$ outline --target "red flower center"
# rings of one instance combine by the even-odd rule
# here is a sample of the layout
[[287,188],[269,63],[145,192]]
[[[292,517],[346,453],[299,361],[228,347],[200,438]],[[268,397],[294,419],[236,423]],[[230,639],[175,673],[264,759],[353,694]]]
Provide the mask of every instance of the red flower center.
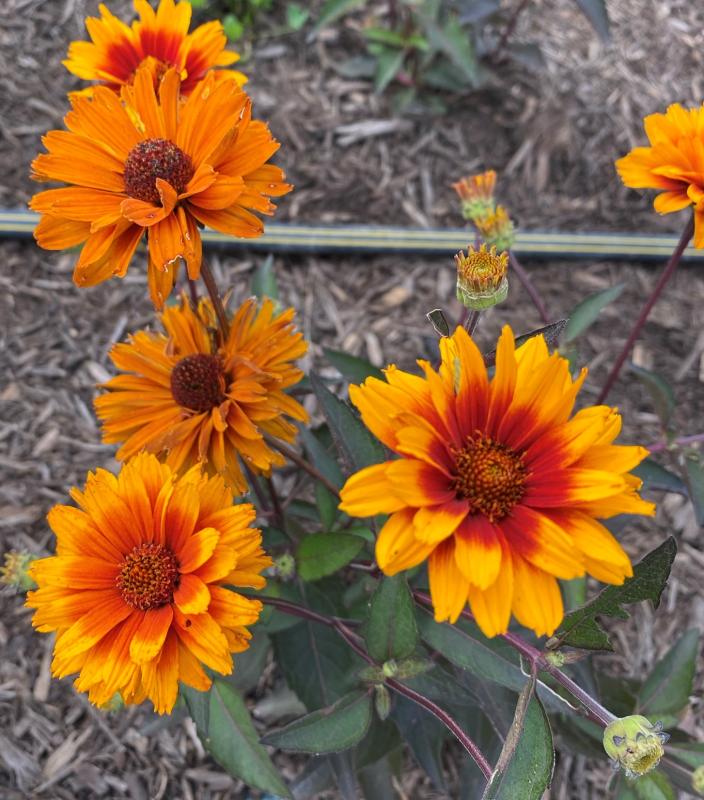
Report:
[[135,547],[125,558],[116,580],[116,584],[125,602],[133,608],[144,611],[160,607],[172,601],[174,591],[179,586],[179,574],[178,563],[174,555],[168,548],[156,543],[146,543]]
[[521,499],[525,492],[525,483],[528,473],[522,455],[489,438],[477,433],[474,438],[470,438],[462,449],[455,451],[455,475],[452,486],[458,498],[469,500],[471,514],[482,513],[492,521],[503,519]]
[[221,360],[217,355],[199,354],[194,354],[181,359],[174,367],[171,374],[171,391],[176,402],[181,406],[199,413],[205,412],[219,405],[225,398],[225,383]]
[[160,204],[160,198],[155,179],[160,178],[168,182],[178,194],[183,192],[194,173],[193,166],[190,157],[171,141],[159,138],[154,138],[139,142],[129,153],[125,162],[124,173],[125,192],[131,197],[152,203]]

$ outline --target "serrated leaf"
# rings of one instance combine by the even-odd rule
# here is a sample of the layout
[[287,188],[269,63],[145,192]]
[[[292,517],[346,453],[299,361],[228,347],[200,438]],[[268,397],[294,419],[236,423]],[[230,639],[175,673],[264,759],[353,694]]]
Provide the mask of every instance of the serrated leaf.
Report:
[[643,488],[648,489],[666,491],[680,494],[684,496],[689,496],[687,487],[679,476],[663,467],[652,458],[648,457],[635,468],[631,472],[643,481]]
[[663,427],[667,427],[675,407],[675,396],[672,388],[665,378],[655,372],[645,369],[634,364],[630,364],[630,370],[638,379],[644,387],[652,399],[655,411]]
[[269,255],[256,269],[251,282],[251,290],[254,295],[259,298],[268,297],[274,300],[278,300],[279,296],[278,286],[274,269],[274,260],[272,255]]
[[[258,735],[253,725],[247,708],[235,689],[223,680],[216,679],[208,693],[204,693],[185,687],[182,691],[204,746],[213,757],[230,775],[243,781],[250,786],[281,797],[290,798],[291,794],[282,780],[264,748],[258,741]],[[207,716],[201,707],[207,698]]]
[[311,385],[329,425],[335,443],[341,455],[348,465],[349,471],[358,470],[375,463],[385,460],[386,456],[383,446],[376,440],[352,409],[329,390],[316,374],[310,374]]
[[264,737],[261,742],[289,751],[317,754],[339,752],[353,746],[365,736],[372,718],[372,700],[367,692],[354,691],[337,700],[332,706],[315,711]]
[[649,599],[656,609],[667,581],[677,549],[675,539],[671,537],[661,545],[643,558],[641,562],[634,567],[634,576],[628,579],[620,586],[607,586],[593,601],[566,616],[552,640],[581,649],[613,650],[608,636],[597,620],[601,616],[607,616],[619,619],[629,619],[629,614],[622,606]]
[[693,687],[693,683],[699,646],[699,631],[692,628],[685,633],[656,665],[646,679],[638,694],[636,713],[651,717],[667,714],[678,714],[687,706]]
[[323,348],[324,355],[332,365],[351,383],[357,384],[361,383],[369,377],[374,377],[384,381],[384,376],[381,370],[365,359],[339,351],[328,348]]
[[352,534],[335,532],[309,534],[301,540],[296,555],[297,572],[303,580],[310,581],[318,580],[337,571],[348,564],[359,552],[365,544],[365,539]]
[[654,771],[635,780],[632,787],[638,800],[676,800],[675,791],[666,776],[661,771]]
[[370,609],[364,635],[369,655],[379,664],[392,659],[399,660],[409,657],[415,649],[418,639],[418,631],[415,618],[415,605],[403,574],[391,577],[385,577],[379,582],[370,604]]
[[625,288],[625,283],[621,283],[587,297],[577,305],[569,316],[563,340],[568,343],[574,340],[591,326],[596,320],[603,309],[618,298]]
[[699,457],[693,456],[687,456],[685,459],[685,468],[690,497],[695,511],[695,516],[699,525],[704,526],[704,467]]
[[520,694],[513,723],[494,771],[481,800],[540,800],[551,783],[554,766],[554,750],[551,730],[545,711],[534,693],[534,686],[530,681]]
[[587,18],[596,32],[602,40],[607,41],[610,37],[610,24],[605,0],[575,0],[576,4]]
[[341,16],[355,9],[364,5],[365,0],[327,0],[322,9],[315,27],[317,31],[328,25]]

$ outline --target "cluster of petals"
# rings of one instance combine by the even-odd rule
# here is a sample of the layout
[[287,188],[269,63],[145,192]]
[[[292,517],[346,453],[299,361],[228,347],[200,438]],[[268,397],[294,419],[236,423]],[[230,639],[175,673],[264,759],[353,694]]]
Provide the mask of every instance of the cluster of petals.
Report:
[[[170,68],[175,68],[182,80],[181,92],[185,95],[189,94],[210,69],[229,66],[239,60],[239,54],[224,49],[227,41],[220,21],[214,20],[204,24],[189,33],[192,10],[191,3],[187,1],[161,0],[155,12],[146,0],[134,0],[134,7],[139,17],[130,27],[113,15],[105,5],[99,4],[100,17],[86,17],[86,27],[91,41],[73,41],[69,47],[68,56],[63,63],[69,71],[84,80],[98,81],[116,90],[132,82],[138,69],[144,66],[151,71],[156,81]],[[217,79],[232,79],[241,85],[246,82],[246,76],[235,70],[215,69]]]
[[35,610],[32,623],[40,632],[57,632],[52,670],[57,678],[77,673],[76,689],[88,692],[91,701],[102,706],[118,692],[129,705],[150,699],[158,713],[170,713],[176,700],[179,682],[203,691],[212,684],[202,665],[225,675],[232,671],[232,654],[246,650],[251,635],[246,626],[257,622],[262,603],[225,587],[263,588],[265,582],[259,573],[272,563],[261,547],[261,533],[250,526],[256,514],[251,504],[232,505],[232,496],[221,477],[206,477],[197,466],[179,477],[152,455],[143,453],[128,462],[117,476],[102,469],[88,475],[84,490],[72,489],[71,496],[79,507],[55,506],[48,515],[49,523],[56,536],[56,555],[33,562],[30,573],[40,588],[28,594],[27,605]]
[[535,336],[517,348],[512,331],[505,326],[498,342],[495,375],[490,379],[481,353],[462,327],[440,343],[442,361],[438,372],[427,362],[419,361],[423,377],[388,367],[385,381],[372,378],[349,392],[367,427],[399,458],[366,468],[351,476],[343,488],[341,509],[358,517],[389,514],[376,543],[376,559],[382,571],[391,575],[426,562],[436,621],[456,620],[468,602],[480,628],[489,637],[506,631],[511,615],[540,635],[553,633],[564,614],[558,579],[572,579],[587,573],[602,581],[618,585],[633,573],[627,553],[599,520],[623,513],[652,515],[655,507],[638,496],[641,481],[629,473],[648,453],[643,447],[614,445],[622,421],[615,409],[604,405],[587,407],[572,413],[586,370],[573,380],[567,360],[549,351],[543,336]]
[[[259,306],[253,297],[243,302],[230,319],[228,340],[218,345],[213,335],[216,324],[211,303],[204,299],[195,311],[183,296],[180,305],[167,308],[160,317],[167,335],[141,330],[112,348],[111,358],[120,373],[103,386],[108,391],[95,399],[96,412],[103,425],[103,441],[122,444],[116,456],[124,460],[144,449],[162,456],[172,469],[179,471],[196,463],[206,463],[209,471],[223,476],[228,486],[238,495],[248,489],[239,459],[255,472],[268,474],[272,466],[284,464],[282,456],[267,443],[266,437],[292,442],[298,430],[288,418],[306,423],[308,416],[302,406],[284,390],[299,382],[304,375],[294,362],[305,354],[308,345],[294,326],[294,310],[290,308],[277,313],[271,300],[265,298]],[[200,362],[214,367],[200,379],[188,378],[188,392],[183,393],[181,369]]]
[[119,96],[106,87],[96,86],[91,98],[81,95],[71,97],[73,109],[65,117],[66,130],[51,131],[42,139],[47,151],[32,162],[33,178],[42,181],[62,181],[72,185],[37,193],[29,206],[42,215],[34,235],[40,246],[51,250],[83,245],[73,275],[78,286],[92,286],[115,276],[124,277],[140,241],[148,235],[148,283],[153,304],[160,309],[171,291],[180,262],[185,262],[189,279],[199,277],[202,255],[200,227],[204,225],[236,237],[259,237],[264,225],[255,212],[272,215],[274,206],[269,198],[286,194],[290,189],[280,168],[267,163],[279,146],[264,123],[251,119],[251,101],[235,81],[218,81],[212,69],[185,100],[181,97],[181,79],[174,69],[167,71],[156,90],[151,72],[144,66],[137,71],[133,85],[123,86]]
[[648,188],[661,190],[654,200],[654,209],[663,215],[693,206],[695,227],[694,242],[696,248],[704,248],[704,106],[687,109],[676,103],[669,106],[665,114],[657,113],[644,117],[644,128],[650,145],[637,147],[616,162],[616,168],[625,185],[634,188]]

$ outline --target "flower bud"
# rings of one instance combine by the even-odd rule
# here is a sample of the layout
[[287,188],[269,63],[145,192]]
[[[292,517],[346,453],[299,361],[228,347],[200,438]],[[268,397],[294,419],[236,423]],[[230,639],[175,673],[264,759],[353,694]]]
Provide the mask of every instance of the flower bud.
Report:
[[692,775],[692,787],[694,791],[701,795],[704,795],[704,766],[698,766],[694,771]]
[[662,723],[651,724],[645,716],[633,715],[615,721],[606,726],[603,737],[604,748],[616,768],[622,767],[627,777],[634,778],[645,774],[655,768],[664,754],[664,744],[670,736],[662,731]]
[[382,684],[375,685],[375,696],[374,698],[375,706],[378,716],[381,721],[385,721],[388,717],[391,709],[391,700],[389,692],[386,686]]
[[515,244],[515,239],[514,226],[504,206],[498,205],[495,209],[488,213],[473,220],[475,226],[482,239],[490,246],[494,246],[500,251],[509,250]]
[[294,557],[288,553],[284,553],[276,558],[273,565],[276,572],[279,577],[284,580],[288,580],[294,577],[296,565]]
[[36,556],[27,552],[9,551],[4,556],[5,562],[3,567],[0,567],[0,583],[10,586],[21,592],[25,592],[37,588],[36,584],[30,573],[30,564],[38,558]]
[[462,211],[464,218],[473,221],[494,211],[494,191],[496,179],[496,173],[492,169],[479,174],[465,177],[452,185],[462,202]]
[[455,257],[457,268],[457,298],[465,307],[476,310],[484,309],[500,303],[506,298],[508,291],[507,271],[508,267],[508,254],[504,252],[497,254],[496,247],[492,246],[489,251],[484,243],[477,251],[470,245],[466,254],[461,250]]

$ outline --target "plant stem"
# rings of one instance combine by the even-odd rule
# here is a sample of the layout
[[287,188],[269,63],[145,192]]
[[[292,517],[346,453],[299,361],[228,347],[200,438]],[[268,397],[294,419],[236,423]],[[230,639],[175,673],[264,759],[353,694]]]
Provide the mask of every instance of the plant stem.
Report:
[[191,303],[193,310],[197,310],[199,300],[197,286],[196,282],[194,280],[188,279],[187,283],[189,288]]
[[674,446],[680,447],[701,442],[704,442],[704,433],[703,433],[675,438],[672,442],[664,441],[659,441],[646,446],[646,449],[651,453],[667,450]]
[[468,311],[469,312],[464,322],[465,329],[470,336],[473,336],[477,326],[480,317],[481,311],[474,309]]
[[204,259],[201,264],[201,276],[208,292],[216,314],[221,332],[223,343],[227,342],[229,335],[229,325],[226,313],[215,282],[214,277],[207,262]]
[[677,245],[650,296],[643,307],[624,346],[609,375],[596,401],[597,405],[602,404],[605,400],[617,379],[626,360],[642,329],[651,311],[674,272],[680,261],[682,256],[694,233],[694,218],[692,217],[685,228]]
[[284,513],[281,504],[279,496],[271,476],[266,478],[268,488],[272,503],[276,519],[277,519],[283,531],[286,532],[286,522]]
[[[427,710],[446,726],[473,759],[487,779],[491,778],[492,768],[477,746],[450,715],[424,695],[393,679],[387,678],[385,682],[390,689],[406,697]],[[350,630],[348,624],[358,624],[350,621],[346,623],[339,618],[326,616],[288,601],[264,596],[258,596],[262,602],[273,606],[284,612],[323,624],[334,629],[358,656],[371,665],[376,664],[360,643],[359,637]]]
[[329,481],[322,473],[302,456],[282,442],[270,436],[265,434],[264,438],[267,443],[291,461],[306,471],[313,477],[324,485],[335,497],[340,498],[340,493],[336,486]]
[[510,37],[513,33],[516,27],[519,18],[522,12],[527,5],[528,0],[521,0],[516,7],[508,21],[497,46],[491,55],[493,61],[499,61],[504,49],[506,46]]
[[526,270],[518,260],[512,251],[509,251],[509,262],[512,269],[527,292],[540,315],[543,322],[549,324],[551,320],[544,302]]

